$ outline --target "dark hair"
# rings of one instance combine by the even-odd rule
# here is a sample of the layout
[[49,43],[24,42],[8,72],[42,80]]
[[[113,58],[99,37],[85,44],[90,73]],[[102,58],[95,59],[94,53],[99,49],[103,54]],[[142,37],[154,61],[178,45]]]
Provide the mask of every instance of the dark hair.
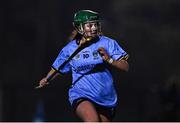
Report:
[[78,31],[77,30],[73,30],[70,35],[69,38],[70,41],[75,40],[80,40],[82,38],[82,34],[78,33]]

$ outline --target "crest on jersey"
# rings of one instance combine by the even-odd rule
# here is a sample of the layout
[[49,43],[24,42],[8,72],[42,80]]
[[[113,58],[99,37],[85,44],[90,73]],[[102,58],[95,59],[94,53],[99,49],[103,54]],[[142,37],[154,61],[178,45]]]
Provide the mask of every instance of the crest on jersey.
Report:
[[93,54],[94,59],[97,59],[98,57],[98,51],[94,51]]

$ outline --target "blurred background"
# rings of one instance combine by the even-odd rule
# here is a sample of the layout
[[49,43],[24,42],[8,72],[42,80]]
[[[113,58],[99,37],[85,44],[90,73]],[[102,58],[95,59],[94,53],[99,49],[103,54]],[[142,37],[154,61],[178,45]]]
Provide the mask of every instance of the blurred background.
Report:
[[67,44],[69,35],[73,29],[72,22],[74,13],[82,9],[88,9],[96,11],[100,13],[103,19],[102,26],[104,34],[118,41],[121,45],[130,55],[129,63],[131,68],[128,73],[113,71],[119,96],[119,102],[117,108],[117,112],[114,121],[180,121],[180,58],[178,54],[180,47],[180,38],[179,34],[180,30],[180,1],[176,0],[96,0],[7,0],[0,3],[1,8],[0,15],[1,16],[0,23],[1,57],[0,98],[0,121],[30,121],[34,122],[39,121],[80,121],[72,112],[68,99],[68,89],[71,84],[71,75],[66,75],[52,81],[50,85],[45,88],[38,90],[34,89],[40,79],[46,75],[59,52],[60,49]]

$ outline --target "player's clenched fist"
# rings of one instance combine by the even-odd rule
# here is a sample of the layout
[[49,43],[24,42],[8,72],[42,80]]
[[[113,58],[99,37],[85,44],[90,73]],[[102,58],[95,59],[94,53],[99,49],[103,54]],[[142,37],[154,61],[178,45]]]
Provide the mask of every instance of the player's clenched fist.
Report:
[[46,77],[45,77],[39,81],[39,85],[38,88],[44,87],[45,85],[49,84]]
[[98,51],[102,57],[104,61],[107,61],[109,58],[109,56],[105,49],[103,47],[99,47],[101,48],[98,48]]

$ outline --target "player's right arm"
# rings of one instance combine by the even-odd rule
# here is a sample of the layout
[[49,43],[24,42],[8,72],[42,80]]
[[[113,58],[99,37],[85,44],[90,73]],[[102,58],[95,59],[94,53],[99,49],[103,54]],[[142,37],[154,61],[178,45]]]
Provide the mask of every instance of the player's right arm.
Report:
[[59,75],[62,75],[71,71],[71,67],[69,63],[65,63],[66,61],[67,59],[68,61],[69,56],[68,51],[69,47],[65,46],[59,53],[57,57],[53,63],[51,67],[51,69],[46,76],[47,77],[42,78],[39,82],[39,86],[35,88],[41,88],[48,84],[50,84],[48,83]]
[[58,71],[52,68],[51,69],[46,76],[47,77],[42,78],[39,82],[39,86],[35,88],[41,88],[50,83],[48,82],[52,80],[55,78],[59,75],[60,75],[59,72],[56,72]]

